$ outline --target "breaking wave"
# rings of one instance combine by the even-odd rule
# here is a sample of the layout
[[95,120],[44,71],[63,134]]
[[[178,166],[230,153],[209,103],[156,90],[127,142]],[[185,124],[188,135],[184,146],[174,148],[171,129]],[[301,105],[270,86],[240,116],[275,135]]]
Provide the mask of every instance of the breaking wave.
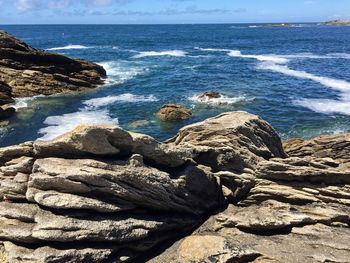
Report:
[[94,47],[90,47],[82,45],[68,45],[66,46],[61,47],[57,47],[46,49],[49,51],[55,51],[64,50],[79,49],[87,49],[92,48]]
[[142,95],[136,95],[129,93],[125,93],[125,94],[114,96],[108,96],[100,98],[96,98],[84,101],[83,104],[84,104],[90,107],[94,107],[96,108],[105,106],[118,102],[154,102],[159,100],[153,95],[144,96]]
[[182,57],[183,57],[187,55],[187,52],[180,50],[171,50],[167,51],[159,51],[161,52],[153,51],[147,51],[139,52],[139,54],[133,56],[133,58],[142,58],[147,57],[164,56]]

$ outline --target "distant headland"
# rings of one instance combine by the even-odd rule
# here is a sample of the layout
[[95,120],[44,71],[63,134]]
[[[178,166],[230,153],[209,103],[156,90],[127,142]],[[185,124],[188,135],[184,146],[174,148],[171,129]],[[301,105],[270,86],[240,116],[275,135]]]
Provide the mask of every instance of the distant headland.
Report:
[[325,22],[322,24],[327,25],[350,25],[350,20],[333,20]]

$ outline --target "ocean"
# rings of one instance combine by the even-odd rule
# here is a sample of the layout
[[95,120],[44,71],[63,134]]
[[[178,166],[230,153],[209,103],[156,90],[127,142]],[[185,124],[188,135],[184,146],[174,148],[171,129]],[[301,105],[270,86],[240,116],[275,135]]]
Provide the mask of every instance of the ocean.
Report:
[[[350,26],[324,26],[317,24],[301,24],[294,27],[277,27],[267,28],[244,24],[219,24],[217,25],[32,25],[0,26],[0,28],[18,37],[35,48],[39,48],[77,58],[83,58],[103,65],[108,73],[107,85],[88,92],[71,95],[44,96],[17,99],[16,104],[19,113],[10,120],[10,124],[0,129],[0,147],[38,139],[50,139],[72,129],[80,123],[96,124],[101,123],[112,123],[129,130],[148,134],[161,141],[174,136],[181,127],[216,115],[223,112],[242,110],[256,114],[271,123],[283,139],[294,137],[308,138],[326,133],[330,134],[350,131]],[[155,114],[164,103],[179,103],[193,110],[193,117],[187,120],[168,123],[160,122]],[[207,91],[218,91],[226,97],[210,103],[199,101],[197,95]]]

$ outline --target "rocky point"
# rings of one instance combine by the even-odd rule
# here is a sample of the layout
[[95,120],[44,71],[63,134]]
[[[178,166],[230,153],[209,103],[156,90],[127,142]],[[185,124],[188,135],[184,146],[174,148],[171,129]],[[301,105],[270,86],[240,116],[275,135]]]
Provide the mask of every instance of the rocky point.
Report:
[[0,31],[0,120],[4,119],[12,115],[15,111],[7,105],[13,102],[13,98],[24,97],[29,97],[39,95],[48,95],[71,92],[80,91],[94,88],[104,83],[103,77],[106,77],[106,72],[103,67],[91,62],[78,59],[74,59],[61,55],[33,48],[15,37],[5,32]]

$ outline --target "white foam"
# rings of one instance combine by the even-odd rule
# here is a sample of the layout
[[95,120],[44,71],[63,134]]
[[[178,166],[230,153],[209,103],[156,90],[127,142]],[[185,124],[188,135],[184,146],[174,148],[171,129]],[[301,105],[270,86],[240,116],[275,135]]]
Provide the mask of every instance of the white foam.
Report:
[[121,84],[127,81],[132,79],[138,75],[139,75],[143,73],[148,70],[142,66],[130,64],[129,62],[117,61],[109,61],[105,62],[97,63],[100,65],[106,70],[108,79],[107,80],[107,84]]
[[87,49],[92,48],[94,47],[89,47],[82,45],[73,45],[72,44],[65,46],[61,47],[57,47],[46,49],[49,51],[55,51],[64,50],[79,49]]
[[11,103],[11,107],[15,108],[16,110],[26,108],[28,108],[30,102],[34,101],[36,98],[45,97],[45,95],[36,95],[38,96],[29,97],[17,98],[13,99],[16,101],[12,104]]
[[161,52],[154,51],[150,51],[138,52],[140,53],[132,57],[135,58],[151,57],[158,56],[169,56],[178,57],[182,57],[186,56],[187,52],[179,50],[171,50],[167,51],[159,51]]
[[240,51],[236,50],[230,50],[228,54],[228,55],[232,57],[249,58],[255,59],[259,61],[265,62],[267,61],[279,64],[285,64],[289,62],[289,60],[287,59],[273,54],[269,55],[243,55]]
[[284,65],[280,65],[272,63],[262,63],[262,64],[258,66],[258,68],[266,70],[270,70],[276,72],[282,73],[282,74],[298,78],[311,80],[319,83],[323,85],[340,91],[345,93],[350,92],[350,82],[348,82],[344,80],[342,80],[315,75],[304,71],[299,71],[291,69],[288,66]]
[[201,51],[214,52],[228,52],[231,50],[227,49],[223,49],[209,48],[204,48],[196,47],[194,48]]
[[96,125],[97,124],[111,124],[118,125],[118,119],[113,119],[108,115],[108,111],[104,110],[95,111],[90,111],[85,109],[74,113],[70,113],[58,116],[51,116],[47,118],[44,122],[48,126],[39,130],[39,134],[44,136],[37,140],[50,140],[55,138],[61,135],[74,129],[77,125],[82,124]]
[[313,111],[325,114],[333,114],[337,113],[339,114],[350,115],[350,101],[335,100],[327,99],[299,99],[301,100],[296,100],[295,99],[294,104],[300,106],[305,107]]
[[130,93],[126,93],[121,95],[115,96],[108,96],[100,98],[96,98],[84,101],[83,103],[88,106],[90,107],[94,107],[96,108],[105,106],[118,102],[151,102],[158,101],[158,99],[153,95],[144,96],[140,95],[135,95]]
[[253,58],[261,62],[258,66],[258,69],[268,70],[297,78],[311,80],[319,83],[326,87],[331,88],[340,92],[340,100],[320,99],[303,99],[293,102],[297,105],[305,107],[317,112],[326,113],[336,113],[350,115],[350,82],[344,80],[315,75],[304,71],[295,70],[288,67],[289,60],[287,58],[338,58],[347,58],[347,53],[336,53],[320,56],[309,53],[305,53],[301,54],[280,56],[276,55],[244,55],[239,51],[233,50],[229,52],[229,56],[245,58]]
[[234,104],[245,101],[248,99],[244,96],[230,97],[222,95],[218,98],[210,98],[206,96],[201,97],[201,95],[194,95],[196,96],[189,97],[189,100],[194,102],[197,103],[215,105],[227,105]]

